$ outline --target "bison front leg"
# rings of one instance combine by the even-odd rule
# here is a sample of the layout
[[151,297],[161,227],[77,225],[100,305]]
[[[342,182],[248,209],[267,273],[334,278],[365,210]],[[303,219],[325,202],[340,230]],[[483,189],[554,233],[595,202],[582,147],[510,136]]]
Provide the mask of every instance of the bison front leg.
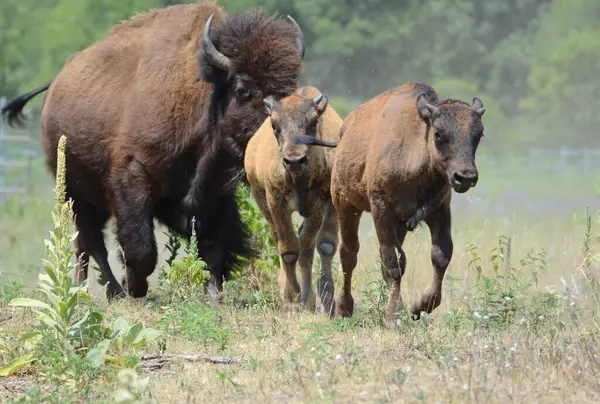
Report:
[[371,202],[372,210],[372,214],[380,247],[380,255],[382,267],[382,275],[388,286],[388,306],[386,312],[387,328],[395,328],[396,314],[400,311],[404,310],[404,304],[401,295],[401,280],[406,264],[405,256],[400,248],[400,262],[395,248],[400,245],[397,235],[398,230],[396,224],[396,218],[391,209],[381,200],[376,200]]
[[321,222],[321,215],[312,215],[304,220],[298,231],[300,246],[300,255],[298,263],[302,277],[301,300],[303,305],[310,310],[314,310],[316,297],[312,285],[312,267],[314,259],[315,241]]
[[353,316],[354,302],[351,292],[351,286],[353,271],[357,264],[357,256],[360,246],[358,234],[360,219],[362,213],[339,201],[335,206],[338,214],[340,237],[340,258],[343,274],[343,281],[342,290],[337,303],[339,315],[343,317],[349,317]]
[[324,314],[328,314],[332,319],[335,315],[334,284],[332,273],[332,263],[336,252],[338,241],[338,226],[337,213],[332,203],[328,203],[317,238],[317,247],[321,260],[321,268],[320,275],[317,281],[318,301],[318,310]]
[[271,216],[277,237],[277,246],[280,258],[280,262],[281,266],[278,280],[280,300],[284,303],[293,303],[298,302],[301,292],[296,273],[296,264],[298,260],[300,252],[300,243],[294,231],[291,212],[282,205],[285,203],[282,199],[268,195],[268,205]]
[[418,319],[421,312],[431,313],[434,309],[440,305],[442,297],[442,284],[445,272],[450,262],[453,252],[453,243],[451,235],[451,214],[449,205],[444,205],[425,220],[430,230],[432,242],[431,259],[434,271],[433,275],[433,279],[431,284],[419,301],[414,302],[410,310],[412,317]]

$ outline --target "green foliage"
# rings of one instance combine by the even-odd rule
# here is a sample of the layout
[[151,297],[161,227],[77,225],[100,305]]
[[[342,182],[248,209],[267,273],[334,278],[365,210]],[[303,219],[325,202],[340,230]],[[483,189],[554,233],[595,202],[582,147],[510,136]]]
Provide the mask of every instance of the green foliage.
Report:
[[231,337],[230,328],[226,326],[221,326],[222,319],[218,311],[214,309],[197,302],[186,302],[169,307],[169,312],[162,317],[159,323],[164,330],[169,334],[176,336],[185,336],[204,345],[205,349],[211,346],[220,351],[224,350],[228,347]]
[[252,243],[259,255],[251,264],[249,269],[251,274],[258,279],[271,280],[276,268],[280,267],[279,256],[268,223],[262,214],[259,208],[251,194],[249,187],[242,183],[236,188],[236,195],[240,210],[242,219],[249,228],[252,235]]
[[116,356],[111,358],[113,363],[124,364],[125,360],[121,359],[126,350],[143,347],[161,335],[159,331],[143,327],[141,323],[130,325],[123,317],[117,318],[112,328],[103,325],[104,315],[96,309],[87,290],[87,281],[78,286],[73,285],[71,276],[75,271],[75,250],[72,244],[78,234],[70,232],[73,224],[72,200],[65,201],[65,155],[66,137],[59,139],[56,188],[56,204],[53,214],[53,224],[49,238],[45,242],[47,257],[44,261],[44,271],[38,278],[38,292],[41,298],[17,297],[10,302],[10,306],[31,309],[37,313],[39,317],[33,328],[11,344],[2,338],[0,345],[0,356],[12,359],[0,369],[0,376],[8,376],[17,372],[30,363],[38,362],[39,379],[56,386],[57,391],[65,391],[69,394],[86,394],[97,370],[103,365],[111,346]]
[[549,12],[536,33],[532,50],[531,72],[526,83],[532,91],[522,100],[522,109],[530,114],[539,114],[545,117],[542,127],[545,131],[544,141],[562,141],[565,131],[572,134],[573,140],[581,145],[590,143],[584,133],[596,130],[600,122],[595,106],[600,92],[600,84],[595,80],[600,62],[600,28],[597,23],[600,13],[600,3],[594,0],[554,0]]
[[[488,141],[499,147],[508,144],[516,147],[525,143],[557,141],[565,129],[579,128],[574,139],[586,140],[585,132],[597,126],[597,118],[593,106],[599,90],[594,80],[600,55],[597,23],[599,7],[595,0],[527,0],[508,2],[485,2],[470,0],[416,2],[407,0],[379,0],[372,2],[357,0],[270,0],[260,3],[267,11],[293,15],[302,27],[306,40],[306,70],[301,80],[329,93],[334,107],[344,116],[360,103],[385,90],[410,80],[433,83],[442,88],[448,83],[468,83],[445,95],[470,100],[475,94],[482,98],[487,109],[486,126],[511,136],[498,141],[492,136]],[[0,94],[9,98],[49,80],[62,68],[70,55],[105,37],[112,26],[140,12],[179,3],[192,3],[196,0],[49,0],[41,3],[30,0],[0,3],[0,25],[4,28],[0,41]],[[259,4],[254,0],[222,0],[218,3],[230,12],[237,12]],[[31,105],[39,109],[43,98],[37,97]]]
[[171,252],[171,256],[167,262],[167,265],[162,268],[160,279],[164,285],[163,289],[171,296],[178,299],[186,299],[201,294],[205,284],[210,278],[210,273],[207,269],[207,264],[201,260],[198,254],[197,239],[195,231],[195,218],[192,218],[192,236],[186,243],[185,250],[186,254],[182,259],[174,258],[176,257],[180,242],[176,235],[170,234],[167,246],[167,249]]

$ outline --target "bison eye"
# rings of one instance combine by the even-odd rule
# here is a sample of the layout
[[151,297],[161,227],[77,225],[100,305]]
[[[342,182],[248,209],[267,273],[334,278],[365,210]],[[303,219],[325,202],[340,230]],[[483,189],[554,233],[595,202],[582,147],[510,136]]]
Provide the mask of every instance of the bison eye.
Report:
[[238,87],[236,90],[236,96],[240,99],[245,100],[247,100],[252,97],[250,96],[252,95],[250,91],[245,89],[242,87]]
[[435,136],[436,141],[441,141],[442,137],[439,131],[436,130],[434,133],[434,138]]

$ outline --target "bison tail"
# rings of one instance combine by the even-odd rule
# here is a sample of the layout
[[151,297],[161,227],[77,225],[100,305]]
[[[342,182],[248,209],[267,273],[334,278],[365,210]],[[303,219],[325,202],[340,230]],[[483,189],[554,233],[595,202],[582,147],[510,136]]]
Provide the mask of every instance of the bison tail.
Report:
[[33,98],[39,94],[47,90],[53,81],[49,81],[49,82],[38,88],[20,96],[12,100],[6,105],[2,108],[1,113],[4,120],[11,126],[17,125],[22,127],[24,124],[24,115],[21,113],[26,104]]

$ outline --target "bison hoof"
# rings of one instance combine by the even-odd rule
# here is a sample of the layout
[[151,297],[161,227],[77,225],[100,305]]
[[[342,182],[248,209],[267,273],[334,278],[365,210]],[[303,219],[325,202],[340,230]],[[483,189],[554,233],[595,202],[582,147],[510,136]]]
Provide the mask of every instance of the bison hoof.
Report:
[[117,284],[116,285],[109,282],[107,286],[106,293],[107,298],[109,301],[121,299],[126,297],[128,295],[127,294],[121,285]]
[[348,296],[340,298],[337,304],[338,313],[340,317],[352,317],[353,313],[354,305],[353,297],[349,294]]

